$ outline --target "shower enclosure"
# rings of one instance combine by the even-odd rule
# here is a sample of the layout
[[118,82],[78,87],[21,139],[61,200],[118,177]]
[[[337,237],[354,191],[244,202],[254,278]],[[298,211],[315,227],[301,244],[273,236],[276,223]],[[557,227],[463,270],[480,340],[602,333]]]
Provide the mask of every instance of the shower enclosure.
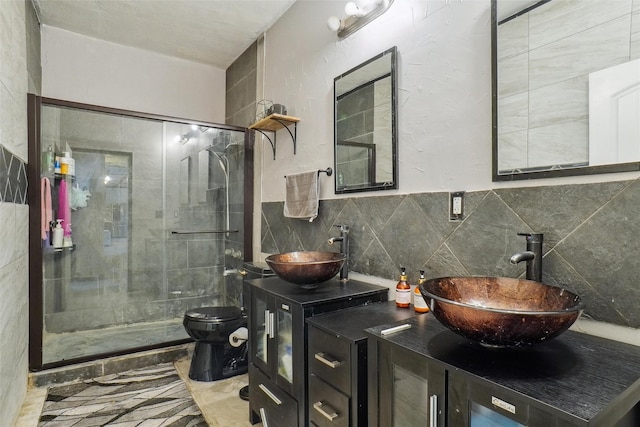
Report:
[[[189,341],[181,321],[188,308],[216,305],[239,305],[242,289],[240,271],[246,255],[251,256],[251,238],[253,135],[244,128],[169,118],[85,105],[29,95],[30,138],[29,167],[30,235],[30,368],[34,370]],[[54,242],[52,225],[62,218],[64,243]]]

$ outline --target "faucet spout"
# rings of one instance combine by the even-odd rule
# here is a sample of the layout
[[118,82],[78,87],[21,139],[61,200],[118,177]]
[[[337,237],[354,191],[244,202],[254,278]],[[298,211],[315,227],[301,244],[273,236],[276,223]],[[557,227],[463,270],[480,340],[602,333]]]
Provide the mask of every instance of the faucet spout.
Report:
[[542,264],[543,252],[542,248],[543,244],[543,233],[518,233],[518,234],[527,238],[526,251],[517,253],[510,257],[510,264],[518,264],[519,262],[526,261],[526,280],[542,281]]
[[530,251],[526,251],[524,252],[517,253],[513,255],[512,255],[510,259],[510,263],[515,265],[523,261],[530,261],[535,259],[535,253],[534,253]]

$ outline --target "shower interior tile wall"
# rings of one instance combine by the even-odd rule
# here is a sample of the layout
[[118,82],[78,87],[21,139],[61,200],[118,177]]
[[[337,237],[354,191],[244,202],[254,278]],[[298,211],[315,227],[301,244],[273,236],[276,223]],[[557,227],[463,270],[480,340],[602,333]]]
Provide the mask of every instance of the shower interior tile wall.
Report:
[[[169,212],[163,211],[162,148],[162,124],[156,121],[86,113],[68,109],[43,109],[42,118],[49,124],[42,129],[54,129],[50,135],[43,135],[43,149],[57,141],[72,140],[76,151],[102,149],[106,140],[119,151],[104,155],[131,156],[130,190],[127,208],[131,210],[129,248],[110,254],[108,263],[101,254],[107,248],[102,231],[104,222],[113,222],[104,193],[95,191],[86,207],[73,212],[74,231],[73,238],[78,249],[70,253],[49,252],[44,254],[45,331],[51,333],[67,332],[140,322],[180,318],[188,308],[221,303],[225,293],[223,279],[224,257],[211,254],[222,254],[224,235],[169,235],[165,229],[190,229],[197,223],[199,228],[222,228],[224,188],[208,200],[212,203],[183,206],[173,200],[166,203]],[[180,191],[178,187],[179,161],[169,152],[165,169],[167,194],[175,199]],[[196,156],[202,144],[192,144]],[[94,177],[88,187],[93,189],[98,178]],[[100,135],[92,131],[99,123]]]
[[431,193],[322,200],[318,218],[312,223],[283,217],[283,202],[262,203],[262,252],[275,253],[297,250],[338,250],[327,244],[327,238],[336,234],[335,224],[351,225],[351,248],[350,269],[360,273],[390,279],[397,279],[400,265],[407,267],[412,284],[417,282],[418,270],[424,269],[428,278],[456,275],[478,275],[524,277],[524,265],[511,265],[508,259],[512,254],[525,249],[526,241],[518,232],[544,232],[543,281],[575,291],[587,303],[585,314],[597,320],[636,328],[640,327],[640,313],[637,309],[640,293],[637,283],[637,272],[640,268],[640,238],[640,216],[636,213],[640,202],[640,180],[588,184],[499,189],[465,193],[465,220],[451,223],[448,218],[448,193]]

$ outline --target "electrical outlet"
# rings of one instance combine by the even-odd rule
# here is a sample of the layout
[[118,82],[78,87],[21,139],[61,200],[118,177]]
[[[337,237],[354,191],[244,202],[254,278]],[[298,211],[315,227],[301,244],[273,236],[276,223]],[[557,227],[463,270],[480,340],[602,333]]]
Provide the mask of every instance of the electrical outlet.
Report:
[[459,221],[463,219],[464,211],[464,192],[454,192],[450,194],[450,202],[449,217],[450,221]]

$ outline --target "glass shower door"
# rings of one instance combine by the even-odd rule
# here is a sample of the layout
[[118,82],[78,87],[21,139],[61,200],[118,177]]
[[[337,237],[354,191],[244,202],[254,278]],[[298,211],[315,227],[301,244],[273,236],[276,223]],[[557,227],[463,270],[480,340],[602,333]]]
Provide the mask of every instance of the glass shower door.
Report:
[[[42,360],[43,365],[156,346],[189,339],[182,325],[184,311],[194,307],[229,304],[225,282],[228,262],[244,258],[235,241],[244,234],[229,206],[230,186],[236,185],[234,193],[244,194],[244,131],[130,116],[53,104],[42,104],[40,143],[42,159],[40,184],[50,189],[51,220],[63,218],[70,226],[62,246],[54,245],[52,229],[43,230],[47,235],[42,240],[42,283],[43,307]],[[75,162],[73,169],[57,170],[56,157],[67,156]],[[44,203],[40,213],[46,217],[48,204]]]

